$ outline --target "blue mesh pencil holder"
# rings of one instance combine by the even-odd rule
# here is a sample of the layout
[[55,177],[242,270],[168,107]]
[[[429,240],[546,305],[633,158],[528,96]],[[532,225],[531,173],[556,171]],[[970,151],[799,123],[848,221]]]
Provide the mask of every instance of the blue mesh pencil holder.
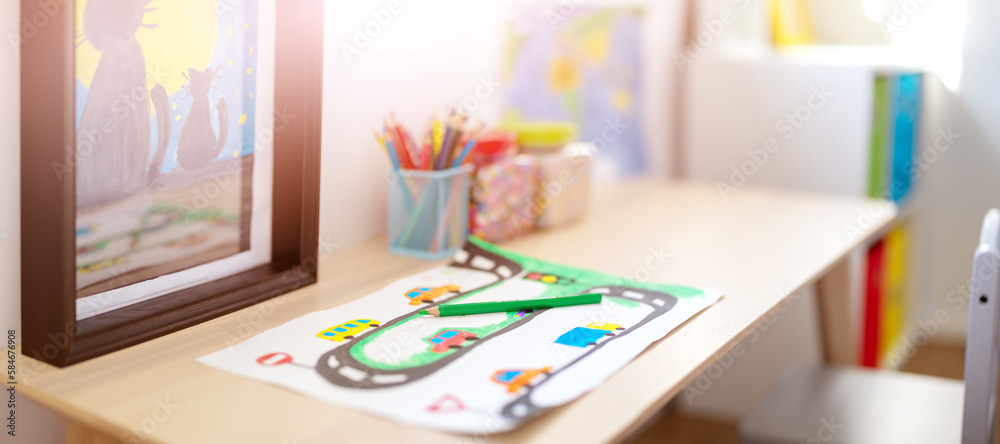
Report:
[[389,182],[388,219],[389,249],[392,253],[432,260],[450,257],[464,244],[468,232],[469,192],[471,165],[465,165],[458,168],[436,171],[414,170],[390,171],[387,175]]

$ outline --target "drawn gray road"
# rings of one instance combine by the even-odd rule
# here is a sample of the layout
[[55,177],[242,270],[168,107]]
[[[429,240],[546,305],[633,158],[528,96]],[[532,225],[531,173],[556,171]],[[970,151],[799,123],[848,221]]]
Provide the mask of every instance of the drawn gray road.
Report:
[[[428,365],[398,370],[388,370],[372,368],[359,362],[350,354],[350,350],[356,343],[335,348],[321,356],[316,365],[316,372],[337,386],[370,389],[396,386],[418,380],[432,373],[468,352],[477,345],[527,322],[540,312],[534,312],[525,316],[520,320],[489,336],[478,341],[476,345],[464,347]],[[416,315],[420,311],[443,304],[461,297],[471,292],[498,285],[522,272],[523,268],[515,262],[486,250],[468,241],[465,246],[449,266],[491,273],[497,275],[497,282],[487,286],[459,293],[445,299],[417,307],[412,311],[382,324],[365,334],[371,334],[394,325]]]
[[[422,366],[389,370],[373,368],[359,362],[349,353],[355,343],[335,348],[321,356],[316,365],[316,371],[327,380],[338,386],[360,389],[374,389],[397,386],[413,382],[429,375],[449,364],[474,348],[530,322],[547,310],[537,310],[527,314],[517,321],[490,335],[463,347],[436,361]],[[564,371],[596,351],[625,336],[673,308],[679,299],[663,292],[621,286],[602,286],[588,289],[587,293],[601,293],[606,297],[619,298],[644,304],[653,309],[642,320],[609,338],[589,347],[587,351],[549,374],[539,382],[525,387],[519,396],[504,407],[501,412],[503,416],[511,418],[525,418],[540,413],[543,409],[531,403],[531,393]],[[499,281],[483,288],[499,285],[508,279],[518,279],[523,270],[519,264],[469,243],[452,266],[490,272],[497,275]],[[417,315],[419,310],[449,302],[468,293],[464,292],[440,301],[420,307],[413,311],[398,317],[371,330],[370,334],[398,323]],[[479,287],[469,292],[483,290]]]

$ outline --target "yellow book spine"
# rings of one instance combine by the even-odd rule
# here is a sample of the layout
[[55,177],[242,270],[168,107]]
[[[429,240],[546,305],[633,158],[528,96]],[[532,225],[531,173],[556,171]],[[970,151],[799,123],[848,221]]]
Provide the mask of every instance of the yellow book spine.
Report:
[[909,234],[906,226],[900,225],[893,229],[885,238],[885,250],[882,286],[882,307],[879,332],[879,343],[878,352],[880,364],[887,363],[891,353],[898,347],[899,343],[905,332],[905,321],[908,308],[908,270]]
[[773,41],[776,46],[813,45],[816,41],[812,23],[812,16],[808,0],[770,0],[769,3],[772,22]]

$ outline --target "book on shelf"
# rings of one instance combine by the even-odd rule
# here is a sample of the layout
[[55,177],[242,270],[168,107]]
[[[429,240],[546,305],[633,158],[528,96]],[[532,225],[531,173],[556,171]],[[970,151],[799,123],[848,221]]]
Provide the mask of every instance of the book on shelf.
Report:
[[908,228],[905,224],[901,224],[890,231],[885,237],[883,241],[881,292],[880,327],[878,341],[878,362],[883,366],[899,361],[893,359],[892,354],[896,352],[901,344],[901,340],[906,333],[906,322],[909,304],[908,279],[908,271],[909,233]]
[[[889,72],[876,74],[872,94],[872,121],[869,160],[868,197],[890,200],[900,205],[906,206],[913,189],[912,173],[919,151],[918,139],[921,109],[922,73]],[[908,259],[909,249],[909,232],[905,219],[869,248],[866,267],[866,285],[863,297],[863,315],[861,365],[873,367],[898,364],[899,360],[892,359],[909,327],[906,321],[910,295],[908,285],[910,268]]]
[[917,131],[921,109],[921,95],[922,75],[918,73],[900,75],[894,79],[895,93],[893,138],[891,183],[889,189],[892,200],[898,203],[904,201],[909,194],[912,182],[911,173],[915,163],[917,149]]
[[860,364],[866,367],[878,367],[878,348],[879,342],[882,304],[883,254],[884,249],[883,241],[879,240],[868,249],[866,261],[866,283],[865,287]]
[[912,174],[918,150],[918,135],[921,110],[921,101],[922,73],[907,73],[905,74],[877,74],[874,80],[873,93],[871,142],[869,148],[870,152],[868,193],[870,197],[887,199],[903,205],[907,199],[912,187]]

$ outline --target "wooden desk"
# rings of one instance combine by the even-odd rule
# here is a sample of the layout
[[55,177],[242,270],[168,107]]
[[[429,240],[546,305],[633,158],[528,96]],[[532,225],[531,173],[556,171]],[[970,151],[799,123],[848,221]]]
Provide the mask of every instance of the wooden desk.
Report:
[[[872,202],[864,199],[746,188],[724,201],[712,185],[641,181],[602,188],[588,218],[577,225],[520,238],[505,245],[508,249],[548,260],[623,275],[721,290],[725,297],[657,343],[598,388],[575,402],[551,411],[512,432],[489,436],[489,442],[602,442],[622,439],[646,420],[773,312],[784,312],[787,296],[819,280],[825,357],[834,362],[854,362],[848,304],[846,267],[842,265],[849,251],[884,231],[895,217],[894,206],[873,216],[854,239],[848,239],[844,226],[857,225],[859,216]],[[464,437],[403,426],[387,420],[317,401],[290,391],[219,371],[194,362],[196,357],[224,347],[235,338],[245,338],[311,312],[346,303],[397,279],[436,264],[387,254],[384,239],[333,253],[321,262],[319,284],[182,331],[61,370],[21,356],[19,393],[69,418],[72,423],[68,439],[82,441],[136,437],[183,443],[204,442],[481,442],[483,437]]]

